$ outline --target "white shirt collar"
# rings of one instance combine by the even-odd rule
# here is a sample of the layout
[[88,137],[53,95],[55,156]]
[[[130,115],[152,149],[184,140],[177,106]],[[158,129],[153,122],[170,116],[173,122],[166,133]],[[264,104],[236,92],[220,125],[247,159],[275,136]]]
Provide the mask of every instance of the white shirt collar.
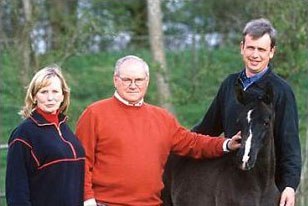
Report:
[[117,91],[115,91],[114,95],[116,99],[117,99],[126,105],[129,106],[141,107],[143,105],[144,101],[143,97],[139,102],[135,103],[131,103],[124,99],[119,95]]

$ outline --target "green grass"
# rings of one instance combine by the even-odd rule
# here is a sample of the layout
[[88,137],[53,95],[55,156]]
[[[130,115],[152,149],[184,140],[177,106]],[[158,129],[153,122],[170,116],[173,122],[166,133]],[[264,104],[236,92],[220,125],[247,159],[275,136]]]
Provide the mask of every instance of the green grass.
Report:
[[[4,173],[5,175],[6,166],[5,162],[6,158],[6,154],[7,150],[6,149],[2,149],[1,151],[0,149],[0,193],[1,195],[4,194],[5,190],[5,183],[4,185],[5,180],[5,176]],[[0,205],[5,205],[5,202],[3,198],[0,198]]]
[[217,92],[220,84],[228,74],[236,72],[242,68],[241,60],[237,50],[233,48],[224,48],[221,50],[201,50],[197,52],[189,51],[178,53],[173,53],[168,55],[168,64],[170,68],[170,76],[172,91],[174,96],[172,100],[176,108],[178,119],[183,125],[190,128],[200,120]]

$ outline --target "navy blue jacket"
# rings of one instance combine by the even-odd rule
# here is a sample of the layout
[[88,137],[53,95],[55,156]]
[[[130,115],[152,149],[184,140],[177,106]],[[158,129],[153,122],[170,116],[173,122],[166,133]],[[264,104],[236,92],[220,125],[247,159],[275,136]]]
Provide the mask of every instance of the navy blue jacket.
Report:
[[[269,82],[273,87],[274,98],[273,103],[275,110],[275,117],[274,134],[276,157],[276,184],[281,192],[287,186],[296,189],[300,181],[301,167],[301,152],[298,129],[298,116],[295,98],[291,88],[284,80],[269,69],[259,80],[258,80],[245,90],[253,95],[258,95],[264,93],[265,85]],[[223,82],[217,94],[204,117],[202,121],[191,130],[213,136],[217,136],[224,132],[226,137],[232,137],[238,130],[236,124],[236,120],[240,111],[242,106],[237,101],[234,87],[239,81],[240,73],[230,74]]]
[[6,183],[6,195],[8,206],[83,206],[84,173],[85,155],[81,145],[66,123],[66,117],[60,113],[59,118],[59,125],[47,122],[41,115],[34,111],[30,118],[25,119],[12,133],[9,142],[9,146],[7,160]]

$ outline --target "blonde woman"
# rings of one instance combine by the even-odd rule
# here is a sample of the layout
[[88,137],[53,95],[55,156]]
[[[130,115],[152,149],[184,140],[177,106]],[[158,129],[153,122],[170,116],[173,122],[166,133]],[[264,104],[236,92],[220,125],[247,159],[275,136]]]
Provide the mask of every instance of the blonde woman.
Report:
[[7,160],[6,183],[6,198],[9,206],[21,205],[26,206],[78,206],[83,204],[84,163],[85,159],[84,151],[81,145],[66,123],[67,118],[65,114],[69,106],[70,91],[58,65],[54,65],[43,68],[35,74],[28,87],[23,108],[20,113],[24,120],[12,133],[9,140],[9,147]]

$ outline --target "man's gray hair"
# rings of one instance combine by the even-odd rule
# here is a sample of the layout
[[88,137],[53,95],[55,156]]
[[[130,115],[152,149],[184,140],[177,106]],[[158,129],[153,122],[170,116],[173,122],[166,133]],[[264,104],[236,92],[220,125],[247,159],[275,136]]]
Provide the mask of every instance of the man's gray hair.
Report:
[[273,48],[276,44],[276,39],[277,33],[275,28],[274,28],[269,20],[264,18],[259,18],[261,19],[254,19],[248,22],[243,30],[242,35],[243,40],[242,38],[243,43],[245,43],[245,36],[248,35],[252,36],[254,38],[259,38],[263,36],[264,34],[268,34],[270,36],[271,42],[271,48]]
[[143,65],[146,75],[149,76],[149,67],[147,63],[141,58],[137,56],[133,55],[128,55],[123,57],[119,59],[118,59],[115,65],[114,75],[119,75],[120,73],[120,67],[125,61],[130,60],[135,60],[141,62],[144,66]]

